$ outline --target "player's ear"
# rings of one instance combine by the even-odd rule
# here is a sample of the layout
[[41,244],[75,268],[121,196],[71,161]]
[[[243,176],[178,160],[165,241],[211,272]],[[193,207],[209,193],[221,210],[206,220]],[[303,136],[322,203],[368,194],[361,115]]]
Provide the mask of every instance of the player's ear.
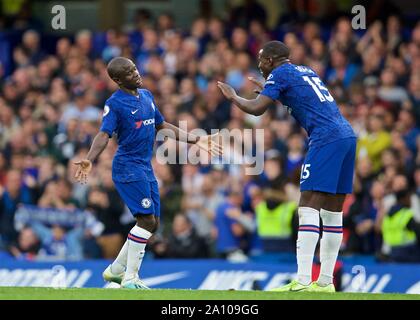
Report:
[[117,77],[113,77],[112,80],[119,85],[121,85],[121,80]]

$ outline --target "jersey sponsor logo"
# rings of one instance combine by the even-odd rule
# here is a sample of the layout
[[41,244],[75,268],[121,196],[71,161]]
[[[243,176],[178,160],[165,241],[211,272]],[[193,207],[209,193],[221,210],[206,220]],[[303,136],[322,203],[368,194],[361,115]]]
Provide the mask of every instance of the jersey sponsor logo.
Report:
[[151,119],[142,120],[135,122],[136,126],[136,129],[139,129],[142,125],[146,126],[151,125],[155,123],[155,119],[153,118]]
[[110,107],[107,105],[105,105],[104,108],[103,117],[105,117],[110,111]]
[[131,114],[135,114],[139,109],[135,109],[137,110],[131,111]]
[[148,208],[150,207],[152,203],[150,199],[148,198],[144,198],[143,200],[142,198],[141,204],[143,208]]

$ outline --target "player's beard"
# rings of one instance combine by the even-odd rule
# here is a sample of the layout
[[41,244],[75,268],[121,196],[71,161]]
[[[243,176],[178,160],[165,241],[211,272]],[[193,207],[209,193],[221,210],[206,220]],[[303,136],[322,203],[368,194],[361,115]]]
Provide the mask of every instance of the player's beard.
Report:
[[266,73],[262,70],[264,69],[259,68],[261,69],[259,69],[261,74],[264,78],[265,79],[268,77],[269,73],[270,72]]
[[138,82],[136,82],[138,81],[131,83],[126,86],[127,89],[131,90],[135,90],[141,88],[142,84],[142,81]]

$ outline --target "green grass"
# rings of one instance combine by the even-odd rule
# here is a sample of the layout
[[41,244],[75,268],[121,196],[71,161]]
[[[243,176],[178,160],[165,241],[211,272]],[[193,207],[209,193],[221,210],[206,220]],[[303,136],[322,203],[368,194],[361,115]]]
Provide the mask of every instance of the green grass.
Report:
[[0,287],[0,300],[420,300],[420,295],[408,294],[380,294],[358,293],[335,293],[331,294],[325,293],[321,294],[317,293],[282,293],[258,291],[223,291],[189,290],[157,289],[146,291],[122,289],[70,288],[63,289],[24,287]]

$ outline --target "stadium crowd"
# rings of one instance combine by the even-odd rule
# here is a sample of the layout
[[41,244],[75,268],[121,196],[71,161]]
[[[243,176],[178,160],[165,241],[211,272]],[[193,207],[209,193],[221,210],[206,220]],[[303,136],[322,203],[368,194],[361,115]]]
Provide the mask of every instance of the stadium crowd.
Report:
[[[271,39],[280,39],[290,47],[292,63],[306,65],[314,69],[328,86],[344,115],[351,123],[358,136],[357,158],[353,194],[347,197],[344,210],[345,236],[342,247],[342,254],[370,254],[381,260],[420,261],[419,247],[420,233],[420,22],[408,29],[399,16],[391,15],[385,21],[375,20],[364,33],[355,33],[348,17],[340,17],[328,28],[312,19],[293,26],[280,23],[275,32],[266,28],[264,7],[260,7],[254,14],[224,21],[216,17],[195,19],[188,30],[179,30],[170,14],[163,14],[154,19],[145,11],[138,11],[133,31],[107,30],[103,47],[94,45],[95,33],[83,29],[73,37],[60,37],[53,52],[47,52],[41,45],[41,34],[34,30],[24,31],[20,44],[13,48],[13,72],[0,78],[0,247],[17,258],[30,260],[100,258],[114,258],[134,221],[115,189],[111,177],[112,158],[117,146],[114,138],[100,157],[86,186],[74,182],[74,161],[84,158],[100,125],[104,101],[118,88],[107,75],[106,65],[113,57],[123,55],[135,61],[143,77],[144,86],[153,93],[158,106],[167,122],[187,121],[189,129],[264,129],[264,173],[255,176],[245,175],[245,165],[170,165],[154,159],[153,164],[160,188],[162,228],[150,244],[155,258],[199,258],[221,256],[238,262],[262,252],[293,252],[296,235],[300,172],[307,146],[306,136],[281,104],[277,104],[261,117],[247,116],[224,99],[216,84],[218,80],[226,81],[246,97],[254,97],[254,86],[247,77],[260,77],[255,60],[260,46]],[[90,219],[48,219],[55,212],[70,216],[88,211]],[[35,208],[39,212],[35,217],[30,217]]]

